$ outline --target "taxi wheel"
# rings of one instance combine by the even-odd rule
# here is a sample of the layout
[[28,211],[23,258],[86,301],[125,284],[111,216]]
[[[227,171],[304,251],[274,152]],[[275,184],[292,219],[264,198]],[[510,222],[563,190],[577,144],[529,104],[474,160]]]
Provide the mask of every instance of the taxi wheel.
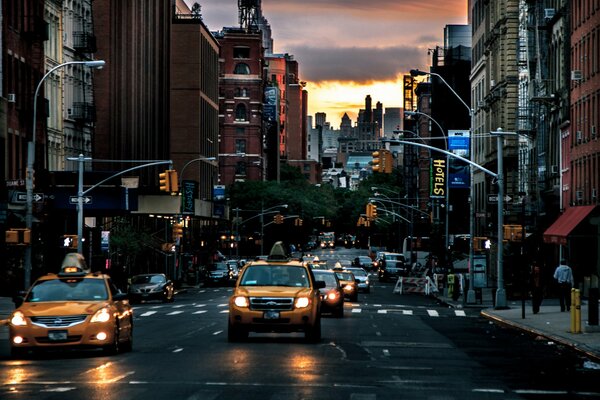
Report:
[[305,336],[306,341],[313,343],[318,343],[321,339],[321,320],[319,316],[315,321],[314,325],[306,327]]
[[25,348],[11,347],[10,352],[11,358],[16,359],[21,359],[25,357],[28,353],[28,350]]
[[133,321],[130,321],[130,327],[127,340],[121,347],[124,352],[131,352],[133,349]]
[[114,331],[112,343],[111,343],[103,348],[105,353],[109,355],[113,355],[118,354],[120,350],[119,345],[119,330],[118,326],[115,326],[115,331]]
[[248,333],[249,333],[246,329],[238,327],[236,327],[229,322],[228,325],[228,341],[231,342],[238,342],[244,340],[248,338]]

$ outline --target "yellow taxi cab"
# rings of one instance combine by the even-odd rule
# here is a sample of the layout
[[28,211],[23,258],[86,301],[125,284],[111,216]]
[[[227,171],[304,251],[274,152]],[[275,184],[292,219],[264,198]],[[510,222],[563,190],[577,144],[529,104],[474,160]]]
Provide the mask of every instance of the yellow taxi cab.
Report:
[[281,242],[276,242],[267,260],[258,260],[246,264],[240,273],[229,301],[228,336],[228,341],[239,341],[248,337],[249,332],[267,333],[272,332],[283,333],[304,332],[306,340],[312,342],[318,342],[321,338],[321,297],[319,289],[325,287],[325,283],[321,281],[316,281],[310,266],[299,260],[290,260],[285,254],[284,248]]
[[10,316],[8,322],[11,353],[12,357],[20,357],[32,350],[78,347],[96,347],[104,349],[108,354],[114,354],[120,351],[131,351],[133,343],[133,312],[126,295],[122,293],[113,285],[109,276],[101,273],[90,273],[82,256],[72,252],[65,259],[58,274],[48,274],[37,279],[28,291],[22,296],[14,299],[17,308]]

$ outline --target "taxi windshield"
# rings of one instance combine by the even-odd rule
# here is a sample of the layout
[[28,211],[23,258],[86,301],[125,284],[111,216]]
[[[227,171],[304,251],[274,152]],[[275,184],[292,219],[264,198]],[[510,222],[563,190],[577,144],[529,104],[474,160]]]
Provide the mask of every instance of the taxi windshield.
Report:
[[107,300],[108,296],[107,289],[104,280],[100,279],[78,278],[70,278],[66,279],[59,279],[38,281],[31,289],[25,301],[30,302],[65,301],[90,301]]
[[314,274],[316,280],[320,280],[325,282],[326,288],[334,288],[338,286],[337,281],[335,278],[334,274],[330,273],[321,273],[317,271]]
[[354,279],[354,277],[352,273],[346,272],[338,272],[336,273],[339,279],[346,281],[353,281]]
[[306,269],[302,267],[290,266],[266,266],[249,266],[245,271],[240,284],[242,286],[279,286],[302,287],[309,287],[309,282]]

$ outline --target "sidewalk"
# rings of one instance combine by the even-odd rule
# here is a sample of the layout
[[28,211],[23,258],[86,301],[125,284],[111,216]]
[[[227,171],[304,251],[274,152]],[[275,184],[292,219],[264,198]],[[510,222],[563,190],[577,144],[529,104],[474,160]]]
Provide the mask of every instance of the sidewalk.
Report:
[[571,333],[571,312],[560,312],[558,299],[544,299],[538,314],[533,314],[530,300],[525,300],[525,318],[523,318],[523,306],[521,300],[507,300],[508,309],[495,309],[491,291],[484,289],[480,304],[463,304],[462,298],[456,301],[441,295],[437,296],[439,300],[455,308],[480,308],[482,316],[498,323],[535,334],[546,338],[551,341],[565,345],[585,354],[596,361],[600,361],[600,325],[591,326],[587,325],[588,315],[588,307],[587,300],[582,300],[581,311],[581,333]]

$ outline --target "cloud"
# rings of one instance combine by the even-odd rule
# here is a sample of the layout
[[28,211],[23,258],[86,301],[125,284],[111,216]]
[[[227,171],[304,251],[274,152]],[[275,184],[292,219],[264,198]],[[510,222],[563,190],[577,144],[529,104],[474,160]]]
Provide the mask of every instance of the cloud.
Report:
[[299,63],[301,79],[315,82],[328,81],[348,81],[363,84],[376,81],[388,81],[395,80],[399,74],[405,73],[411,69],[425,65],[426,55],[421,48],[413,47],[391,46],[378,48],[356,47],[333,48],[295,47],[290,49]]

